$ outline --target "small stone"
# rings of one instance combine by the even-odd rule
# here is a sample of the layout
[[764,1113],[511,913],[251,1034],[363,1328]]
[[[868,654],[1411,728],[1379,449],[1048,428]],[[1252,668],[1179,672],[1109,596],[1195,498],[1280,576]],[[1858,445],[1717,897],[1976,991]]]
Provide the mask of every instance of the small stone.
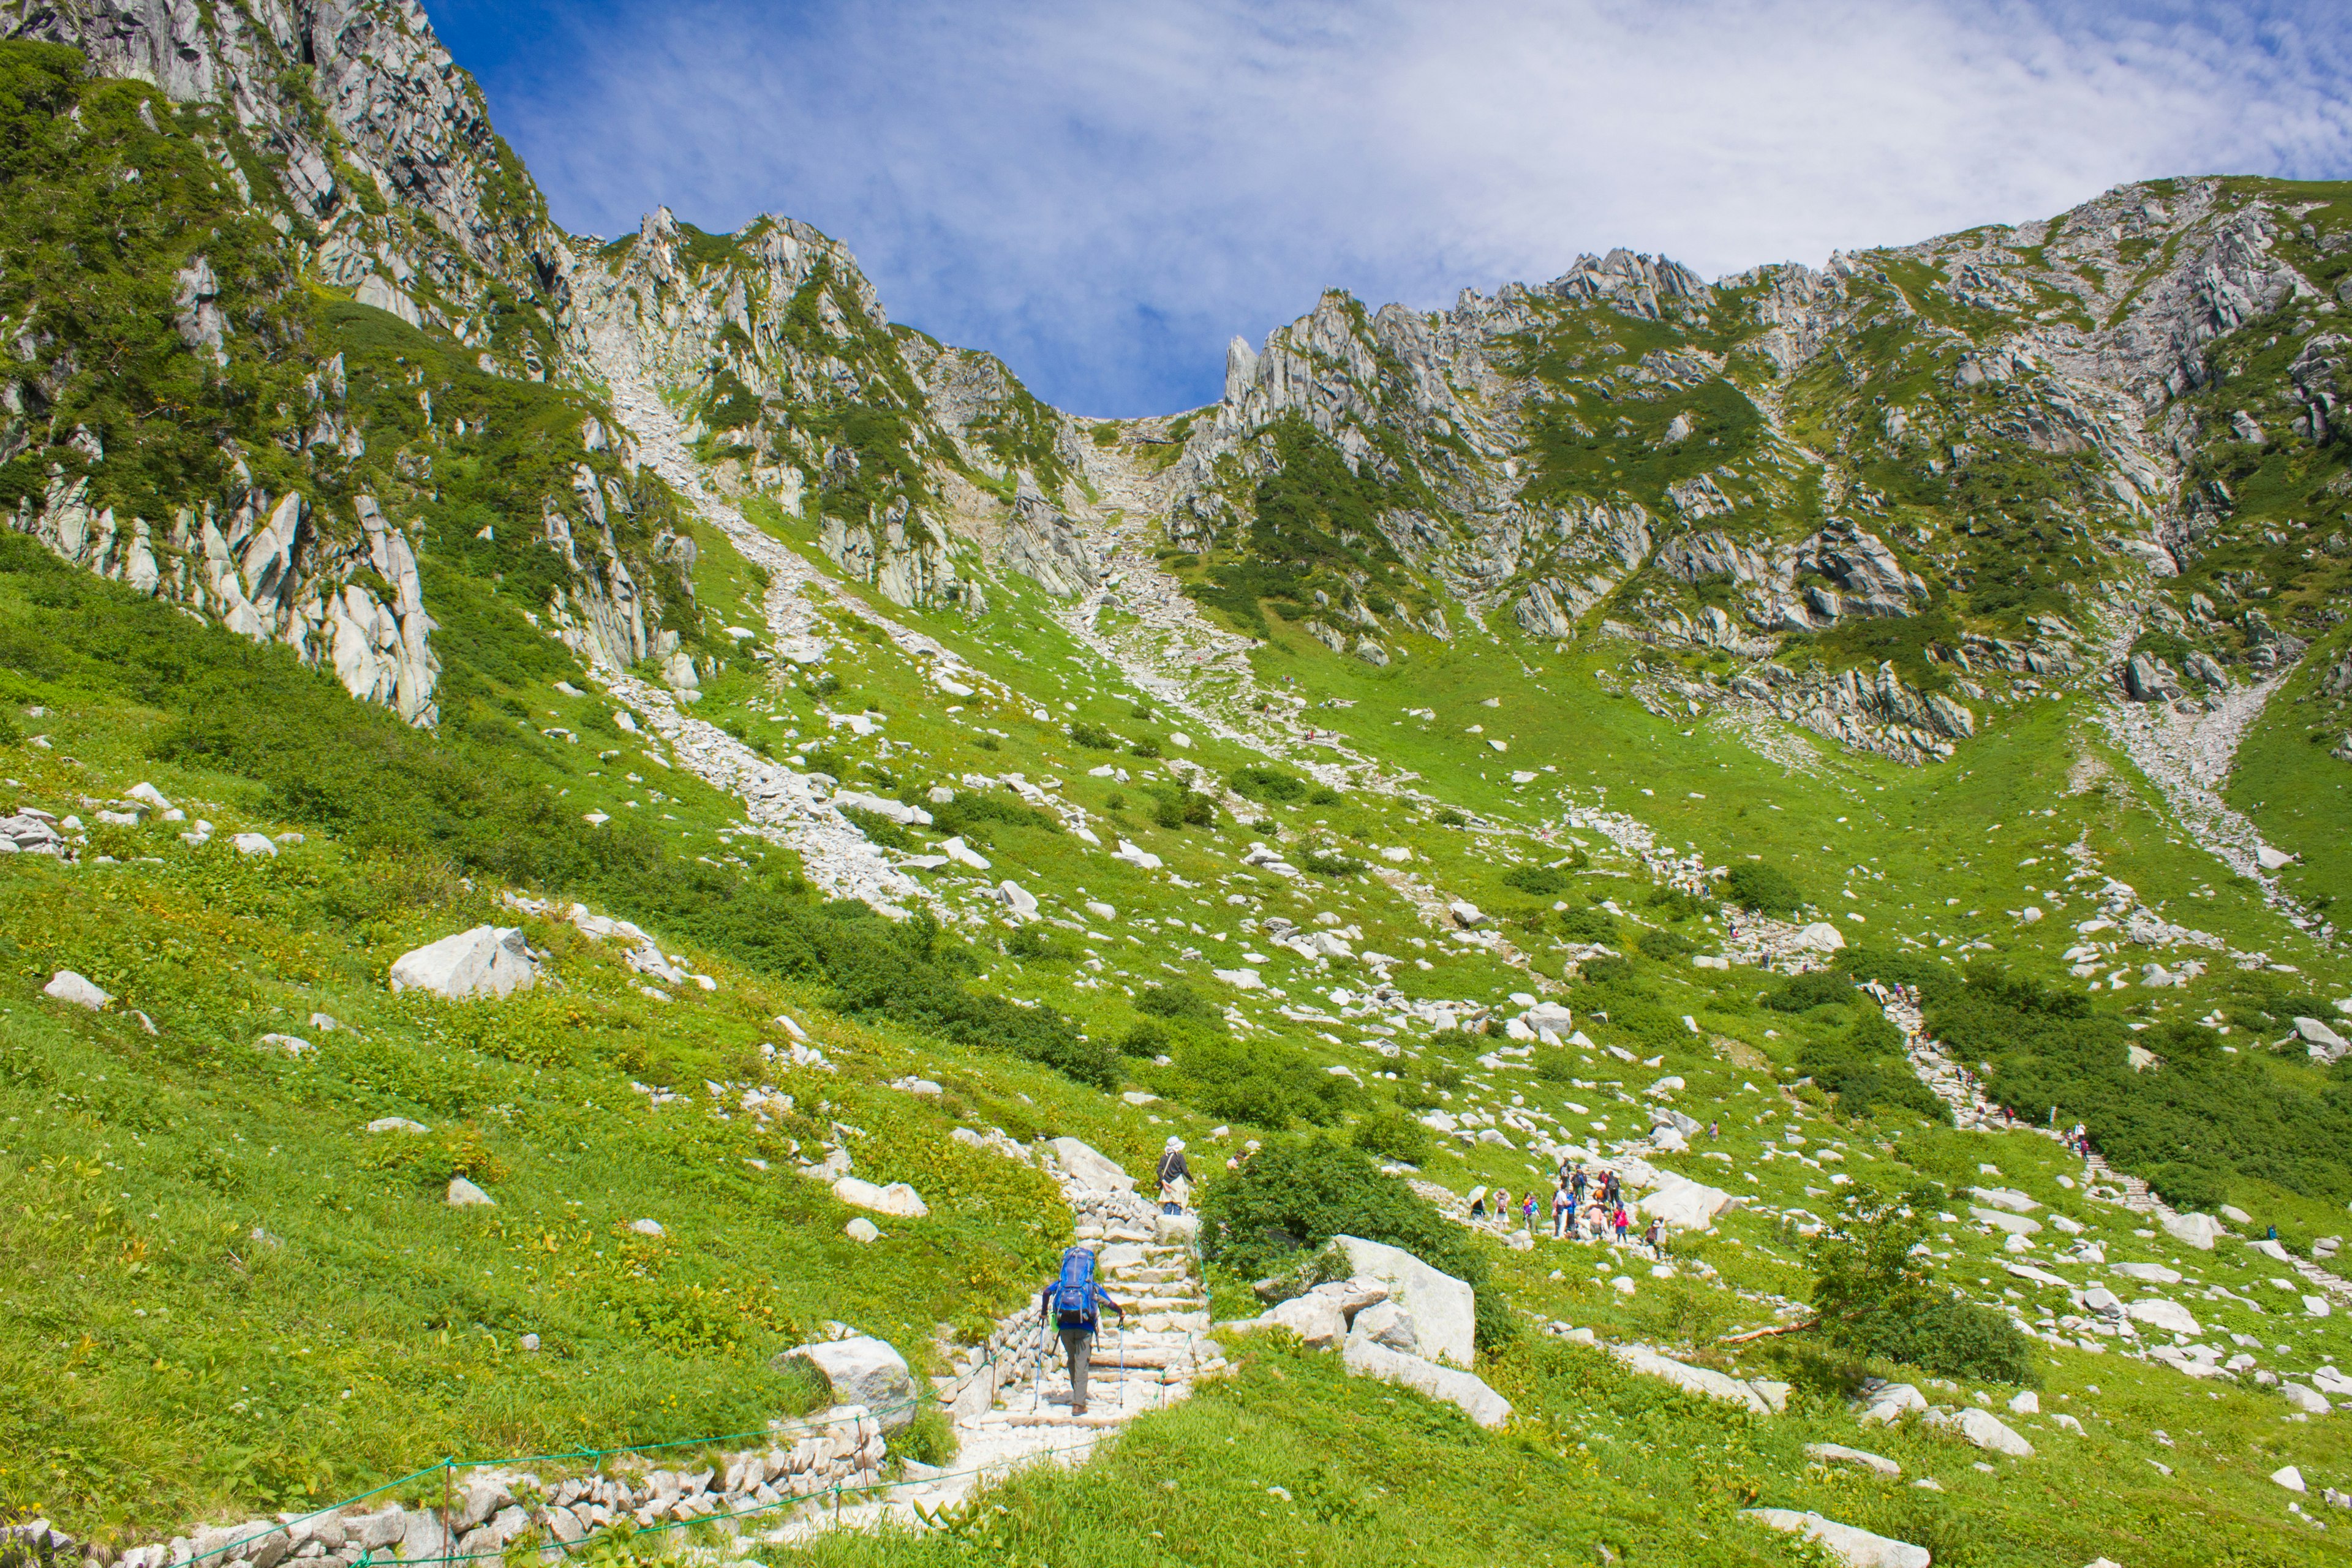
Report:
[[629,1229],[635,1234],[649,1237],[660,1237],[666,1235],[665,1227],[657,1221],[650,1218],[638,1218],[631,1223]]
[[497,1206],[495,1201],[482,1188],[462,1175],[451,1178],[447,1188],[446,1201],[449,1206]]
[[239,855],[247,857],[259,856],[275,858],[278,847],[268,836],[257,833],[241,833],[232,837],[232,846]]
[[536,1352],[541,1347],[541,1336],[533,1332],[521,1335],[518,1342],[519,1348],[527,1352]]
[[2297,1466],[2289,1465],[2272,1472],[2269,1479],[2284,1489],[2299,1494],[2307,1494],[2308,1487]]
[[861,1243],[870,1244],[879,1239],[881,1234],[877,1226],[869,1220],[861,1215],[851,1219],[844,1227],[845,1236]]
[[79,973],[69,970],[59,970],[43,990],[43,994],[54,999],[81,1006],[93,1011],[101,1010],[116,999]]

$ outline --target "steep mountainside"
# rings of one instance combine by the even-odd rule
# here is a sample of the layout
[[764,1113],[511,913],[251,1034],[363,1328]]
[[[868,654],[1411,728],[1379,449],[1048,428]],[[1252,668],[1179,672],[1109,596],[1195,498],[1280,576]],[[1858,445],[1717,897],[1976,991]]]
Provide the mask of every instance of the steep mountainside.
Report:
[[[0,1568],[644,1559],[962,1563],[2298,1564],[2333,1561],[2352,1500],[2352,1290],[2338,1268],[2352,1183],[2352,983],[2330,908],[2352,885],[2352,454],[2340,307],[2352,302],[2352,188],[2228,177],[2144,183],[2042,222],[1716,279],[1622,251],[1434,313],[1329,296],[1256,349],[1235,340],[1217,405],[1141,420],[1080,420],[1041,404],[999,360],[894,323],[845,245],[782,216],[713,235],[660,209],[623,237],[567,235],[410,0],[0,0]],[[1076,1240],[1133,1310],[1087,1415],[1039,1352],[1034,1291]],[[1622,1178],[1630,1236],[1595,1201],[1551,1230],[1554,1182],[1576,1167]],[[1190,1145],[1191,1213],[1148,1202],[1169,1139]]]

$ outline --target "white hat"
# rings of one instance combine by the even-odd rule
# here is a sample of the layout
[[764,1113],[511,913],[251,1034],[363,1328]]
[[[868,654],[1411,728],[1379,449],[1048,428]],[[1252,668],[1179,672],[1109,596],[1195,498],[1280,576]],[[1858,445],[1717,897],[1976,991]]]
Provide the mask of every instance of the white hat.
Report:
[[1181,1152],[1184,1150],[1185,1144],[1180,1137],[1171,1136],[1166,1141],[1165,1152]]

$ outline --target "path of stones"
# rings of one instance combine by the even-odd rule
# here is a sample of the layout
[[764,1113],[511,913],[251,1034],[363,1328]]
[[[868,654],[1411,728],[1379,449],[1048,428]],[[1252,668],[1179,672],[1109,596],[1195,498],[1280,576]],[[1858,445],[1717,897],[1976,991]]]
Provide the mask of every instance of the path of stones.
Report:
[[[1874,984],[1870,988],[1887,1019],[1904,1032],[1913,1073],[1951,1109],[1957,1128],[2030,1132],[2063,1142],[2064,1131],[2032,1122],[2014,1121],[1977,1087],[1975,1080],[1940,1043],[1927,1034],[1922,1010],[1899,993]],[[2096,1196],[2104,1192],[2133,1212],[2150,1215],[2160,1226],[2179,1215],[2151,1191],[2144,1179],[2116,1172],[2095,1152],[2085,1158],[2083,1180],[2084,1190]],[[2283,1253],[2281,1260],[2322,1291],[2352,1305],[2352,1283],[2307,1259]]]
[[887,1522],[919,1527],[1022,1466],[1042,1462],[1075,1466],[1090,1458],[1098,1440],[1140,1416],[1189,1398],[1195,1379],[1224,1365],[1222,1352],[1207,1336],[1211,1316],[1192,1247],[1178,1228],[1163,1233],[1152,1204],[1129,1194],[1070,1193],[1081,1244],[1096,1244],[1106,1289],[1129,1310],[1123,1329],[1107,1310],[1089,1380],[1087,1414],[1072,1414],[1069,1382],[1056,1339],[1050,1353],[1041,1354],[1042,1324],[1034,1303],[1000,1321],[988,1342],[961,1359],[957,1374],[936,1379],[940,1402],[952,1413],[959,1450],[941,1474],[909,1465],[908,1480],[880,1499],[831,1510],[820,1504],[742,1542],[791,1542],[833,1529],[871,1529]]

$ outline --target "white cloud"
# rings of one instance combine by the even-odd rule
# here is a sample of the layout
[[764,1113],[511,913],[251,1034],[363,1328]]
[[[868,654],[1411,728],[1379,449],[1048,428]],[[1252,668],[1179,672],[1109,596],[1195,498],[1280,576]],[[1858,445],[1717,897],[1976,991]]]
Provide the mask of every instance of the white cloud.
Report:
[[1460,288],[1557,276],[1579,252],[1620,245],[1668,254],[1708,274],[2050,214],[2131,177],[2221,171],[2340,176],[2352,163],[2344,33],[2332,8],[1843,0],[1457,0],[1428,5],[1067,0],[838,5],[782,16],[760,7],[676,1],[625,9],[483,70],[498,122],[534,168],[562,221],[617,233],[658,201],[707,227],[729,227],[772,208],[810,219],[853,246],[894,313],[949,341],[996,350],[1045,395],[1088,413],[1156,412],[1213,395],[1227,334],[1253,336],[1306,310],[1325,284],[1426,307]]

